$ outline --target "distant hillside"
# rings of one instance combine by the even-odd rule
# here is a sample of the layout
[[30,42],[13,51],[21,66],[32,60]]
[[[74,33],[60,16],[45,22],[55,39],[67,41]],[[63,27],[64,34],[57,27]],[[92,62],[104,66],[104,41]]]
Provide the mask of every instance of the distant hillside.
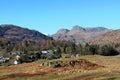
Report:
[[105,44],[112,43],[120,43],[120,30],[113,30],[109,31],[105,33],[103,33],[93,37],[93,38],[88,39],[87,42],[98,43],[98,44],[103,43],[107,43]]
[[52,35],[53,39],[58,40],[69,40],[73,42],[77,43],[85,41],[86,43],[86,40],[90,39],[96,36],[107,32],[108,31],[110,31],[108,29],[103,27],[89,28],[84,28],[80,26],[76,25],[77,26],[72,26],[74,27],[70,30],[66,29],[60,29],[56,34]]
[[30,30],[26,28],[23,28],[19,26],[13,25],[0,25],[0,38],[2,39],[6,39],[12,41],[16,41],[29,40],[33,40],[38,41],[50,39],[51,38],[39,32],[34,30]]

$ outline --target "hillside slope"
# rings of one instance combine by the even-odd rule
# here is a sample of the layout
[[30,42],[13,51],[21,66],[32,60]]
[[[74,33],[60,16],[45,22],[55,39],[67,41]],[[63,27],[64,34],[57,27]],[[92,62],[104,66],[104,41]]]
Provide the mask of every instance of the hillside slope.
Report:
[[38,41],[50,39],[51,38],[39,32],[34,30],[30,30],[26,28],[23,28],[19,26],[13,25],[0,25],[0,38],[6,39],[12,41],[18,41],[29,40],[33,40]]
[[105,44],[112,43],[120,43],[120,30],[113,30],[109,31],[105,33],[99,34],[98,36],[94,36],[94,37],[87,40],[87,42],[90,42],[98,44],[105,43]]

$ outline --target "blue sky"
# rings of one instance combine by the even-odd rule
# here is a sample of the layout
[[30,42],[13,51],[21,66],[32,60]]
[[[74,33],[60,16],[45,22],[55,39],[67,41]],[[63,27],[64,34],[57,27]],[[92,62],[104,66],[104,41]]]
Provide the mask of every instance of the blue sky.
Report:
[[111,29],[120,29],[120,0],[0,0],[0,24],[12,24],[28,28],[37,30],[43,33],[53,34],[57,32],[58,29],[63,28],[71,29],[73,25],[79,25],[83,27],[93,27],[102,26]]

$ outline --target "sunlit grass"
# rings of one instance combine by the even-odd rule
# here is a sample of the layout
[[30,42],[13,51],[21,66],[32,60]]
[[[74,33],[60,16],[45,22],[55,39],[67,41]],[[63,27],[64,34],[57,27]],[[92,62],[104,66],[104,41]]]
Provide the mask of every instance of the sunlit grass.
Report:
[[[95,63],[102,64],[106,67],[104,68],[102,68],[94,70],[75,70],[67,72],[69,73],[63,74],[52,74],[41,76],[37,75],[33,76],[16,77],[5,79],[3,80],[60,80],[67,79],[79,76],[84,75],[95,73],[97,74],[102,73],[107,73],[111,75],[100,76],[96,78],[92,79],[95,80],[110,80],[108,79],[113,80],[120,80],[120,57],[118,56],[100,56],[96,55],[92,56],[88,55],[89,56],[81,56],[80,59],[82,58]],[[0,76],[12,74],[18,73],[23,70],[23,71],[26,70],[30,70],[34,69],[34,65],[38,64],[39,65],[44,62],[48,62],[50,60],[40,60],[30,63],[28,63],[18,65],[16,66],[20,66],[17,69],[10,70],[1,72],[0,70]],[[53,61],[52,59],[51,61]],[[21,66],[22,65],[22,68]]]

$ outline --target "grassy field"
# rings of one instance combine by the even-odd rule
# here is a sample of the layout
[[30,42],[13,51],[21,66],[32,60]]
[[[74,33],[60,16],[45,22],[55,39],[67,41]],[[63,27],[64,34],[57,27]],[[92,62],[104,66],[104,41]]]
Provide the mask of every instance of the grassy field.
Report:
[[[89,55],[87,56],[82,56],[79,58],[68,58],[60,59],[58,60],[62,60],[67,66],[55,68],[50,67],[46,66],[47,67],[40,65],[44,62],[49,62],[46,60],[41,60],[31,63],[23,63],[25,64],[16,65],[5,67],[0,67],[0,80],[120,80],[120,55],[116,56],[104,56],[94,55]],[[77,61],[83,60],[82,62],[73,67],[67,65],[66,63],[71,60],[79,60]],[[50,60],[53,61],[58,61],[56,60]],[[95,64],[97,65],[92,65]],[[87,61],[84,61],[85,60]],[[87,62],[88,61],[90,62]]]

